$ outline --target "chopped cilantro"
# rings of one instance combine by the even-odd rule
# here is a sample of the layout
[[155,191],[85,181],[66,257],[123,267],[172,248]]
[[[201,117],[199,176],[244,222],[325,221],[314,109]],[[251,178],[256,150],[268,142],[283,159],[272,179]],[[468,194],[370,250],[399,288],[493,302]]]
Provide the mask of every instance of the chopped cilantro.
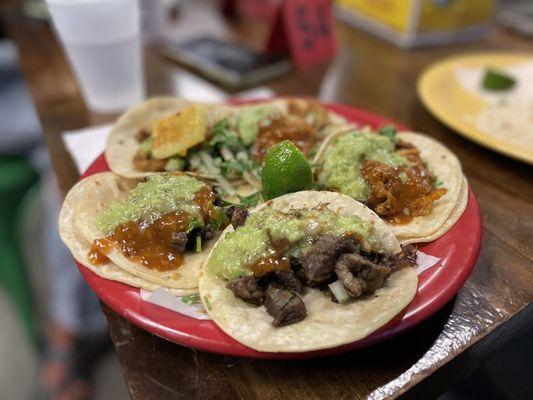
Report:
[[221,199],[220,198],[219,203],[222,207],[227,207],[236,205],[236,204],[223,199]]
[[210,146],[215,147],[222,145],[224,145],[232,151],[237,152],[246,149],[245,145],[241,141],[235,132],[231,130],[227,119],[225,118],[220,121],[216,123],[212,129],[212,137],[209,143]]
[[256,192],[252,194],[247,196],[243,196],[237,195],[240,201],[241,205],[245,206],[247,208],[253,207],[257,205],[260,202],[261,198],[261,194],[260,192]]
[[182,297],[181,300],[184,304],[191,305],[196,303],[200,301],[200,297],[199,294],[194,294],[190,295],[187,295]]
[[[224,210],[220,209],[219,208],[217,217],[210,222],[211,226],[216,230],[220,230],[224,228],[229,222],[228,218],[225,213]],[[223,206],[231,205],[233,204],[226,201],[222,200],[221,199],[222,205]]]
[[203,298],[205,306],[206,306],[207,310],[211,310],[212,308],[211,304],[208,297],[206,296],[203,297]]
[[201,221],[197,218],[191,219],[188,225],[187,230],[186,232],[189,233],[191,232],[195,229],[203,225]]
[[315,181],[313,186],[313,190],[320,191],[325,190],[325,189],[324,185],[321,184]]
[[435,188],[443,188],[444,186],[444,182],[440,180],[435,180],[434,185]]
[[391,142],[396,143],[396,138],[397,130],[394,126],[390,125],[386,125],[388,126],[381,127],[378,131],[378,135],[379,134],[388,138]]
[[236,161],[225,161],[221,163],[221,173],[223,176],[227,176],[231,171],[235,171],[241,174],[246,170],[245,165],[243,165],[243,163]]

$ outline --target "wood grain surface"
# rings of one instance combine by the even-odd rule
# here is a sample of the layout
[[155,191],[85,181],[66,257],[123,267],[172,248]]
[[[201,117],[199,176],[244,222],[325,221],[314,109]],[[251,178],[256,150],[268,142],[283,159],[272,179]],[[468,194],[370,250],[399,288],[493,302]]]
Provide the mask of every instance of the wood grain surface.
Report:
[[[516,329],[531,322],[530,313],[525,318],[523,313],[511,321],[533,299],[533,202],[532,167],[505,157],[467,141],[442,125],[425,110],[415,95],[415,82],[420,71],[434,60],[458,52],[486,50],[531,50],[531,42],[498,29],[487,38],[476,43],[412,51],[403,51],[344,25],[338,24],[339,54],[333,62],[304,71],[293,72],[267,85],[279,94],[315,96],[322,100],[344,103],[392,118],[414,129],[431,135],[444,143],[460,157],[466,175],[479,203],[483,219],[483,240],[481,254],[471,276],[454,300],[430,319],[395,339],[357,352],[314,360],[287,362],[237,359],[199,352],[167,342],[137,328],[104,306],[111,334],[131,396],[135,399],[326,399],[377,399],[398,397],[425,379],[431,384],[427,390],[417,392],[421,397],[435,396],[476,367],[481,357],[469,349],[486,336],[495,348],[507,326]],[[46,24],[29,20],[13,9],[2,14],[5,29],[18,46],[22,70],[36,107],[60,186],[64,194],[76,182],[78,175],[60,137],[63,131],[111,120],[115,117],[91,114],[85,107],[77,84],[60,47]],[[173,91],[172,79],[183,71],[149,49],[146,53],[146,68],[149,94],[188,95]],[[243,38],[256,45],[262,41],[261,35],[247,35],[254,28],[248,26],[238,31]],[[488,335],[499,327],[497,334]]]

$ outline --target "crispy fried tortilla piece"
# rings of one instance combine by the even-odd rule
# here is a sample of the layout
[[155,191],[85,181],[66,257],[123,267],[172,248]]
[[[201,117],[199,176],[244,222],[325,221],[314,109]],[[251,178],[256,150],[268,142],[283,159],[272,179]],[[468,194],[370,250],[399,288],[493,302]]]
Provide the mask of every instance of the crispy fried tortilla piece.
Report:
[[188,149],[204,141],[206,134],[206,110],[198,104],[184,109],[176,113],[171,114],[161,119],[154,122],[152,132],[153,141],[152,150],[153,157],[157,159],[165,159],[177,155],[185,157]]

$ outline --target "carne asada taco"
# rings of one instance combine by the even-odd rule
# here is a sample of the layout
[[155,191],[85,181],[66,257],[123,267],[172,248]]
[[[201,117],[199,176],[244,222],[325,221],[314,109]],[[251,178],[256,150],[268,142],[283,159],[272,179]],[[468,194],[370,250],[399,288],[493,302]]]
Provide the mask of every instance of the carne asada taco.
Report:
[[413,267],[416,257],[413,246],[402,248],[387,225],[371,210],[348,196],[333,192],[301,191],[276,198],[233,220],[217,241],[202,268],[199,284],[200,295],[208,312],[218,326],[232,338],[258,351],[281,352],[303,352],[338,346],[364,338],[390,321],[408,305],[416,294],[418,279]]
[[[63,207],[60,222],[61,236],[76,258],[97,273],[111,265],[113,270],[122,269],[122,282],[135,276],[134,286],[158,286],[179,290],[197,288],[200,267],[214,239],[229,222],[224,210],[215,204],[216,198],[210,187],[191,176],[173,173],[162,174],[149,177],[145,180],[129,179],[108,172],[93,175],[81,181],[71,190]],[[137,284],[139,280],[148,284]]]
[[[323,144],[317,153],[317,183],[321,189],[337,191],[364,203],[379,215],[389,226],[400,242],[420,242],[434,240],[433,232],[445,233],[459,218],[466,205],[466,191],[461,191],[461,186],[464,179],[459,161],[453,153],[440,143],[422,134],[407,132],[396,133],[394,128],[388,127],[376,132],[367,130],[346,132],[330,136]],[[438,228],[447,227],[444,231]]]
[[260,189],[259,167],[266,152],[271,145],[286,139],[292,140],[307,156],[312,157],[330,127],[345,122],[343,118],[323,107],[315,101],[299,99],[277,100],[242,106],[210,105],[190,102],[177,98],[154,98],[133,108],[121,117],[111,131],[106,148],[106,159],[112,171],[124,177],[141,177],[167,171],[182,171],[195,176],[210,179],[230,195],[238,185],[247,184]]

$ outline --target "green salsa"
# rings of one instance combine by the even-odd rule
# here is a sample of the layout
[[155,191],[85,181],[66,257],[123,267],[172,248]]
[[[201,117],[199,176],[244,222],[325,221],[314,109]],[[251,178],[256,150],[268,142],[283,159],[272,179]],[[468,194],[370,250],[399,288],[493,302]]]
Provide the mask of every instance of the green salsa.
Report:
[[378,242],[376,238],[373,225],[357,216],[341,216],[328,209],[294,210],[290,212],[283,212],[267,208],[250,215],[244,225],[229,233],[219,243],[211,255],[207,267],[210,272],[221,278],[229,280],[252,274],[251,270],[246,267],[263,257],[269,255],[272,249],[271,241],[287,240],[290,245],[289,253],[296,256],[306,250],[315,236],[327,234],[338,236],[350,233],[362,238],[361,246],[367,250],[378,250]]
[[392,166],[398,166],[408,164],[408,160],[394,152],[395,144],[393,140],[386,135],[364,132],[350,132],[339,137],[334,142],[325,152],[322,170],[318,177],[318,183],[327,189],[335,189],[359,201],[365,201],[370,194],[370,189],[361,174],[361,161],[366,160],[372,160],[386,163]]
[[249,146],[254,142],[258,134],[260,123],[267,117],[277,112],[276,109],[269,107],[254,106],[244,109],[243,111],[239,116],[237,123],[237,127],[238,133],[244,145]]
[[128,195],[126,199],[114,202],[98,216],[97,227],[107,234],[111,233],[117,225],[130,221],[152,221],[167,213],[182,210],[194,216],[199,216],[199,206],[193,202],[194,196],[199,190],[207,186],[195,178],[185,175],[163,174],[148,177],[146,181],[138,184]]

